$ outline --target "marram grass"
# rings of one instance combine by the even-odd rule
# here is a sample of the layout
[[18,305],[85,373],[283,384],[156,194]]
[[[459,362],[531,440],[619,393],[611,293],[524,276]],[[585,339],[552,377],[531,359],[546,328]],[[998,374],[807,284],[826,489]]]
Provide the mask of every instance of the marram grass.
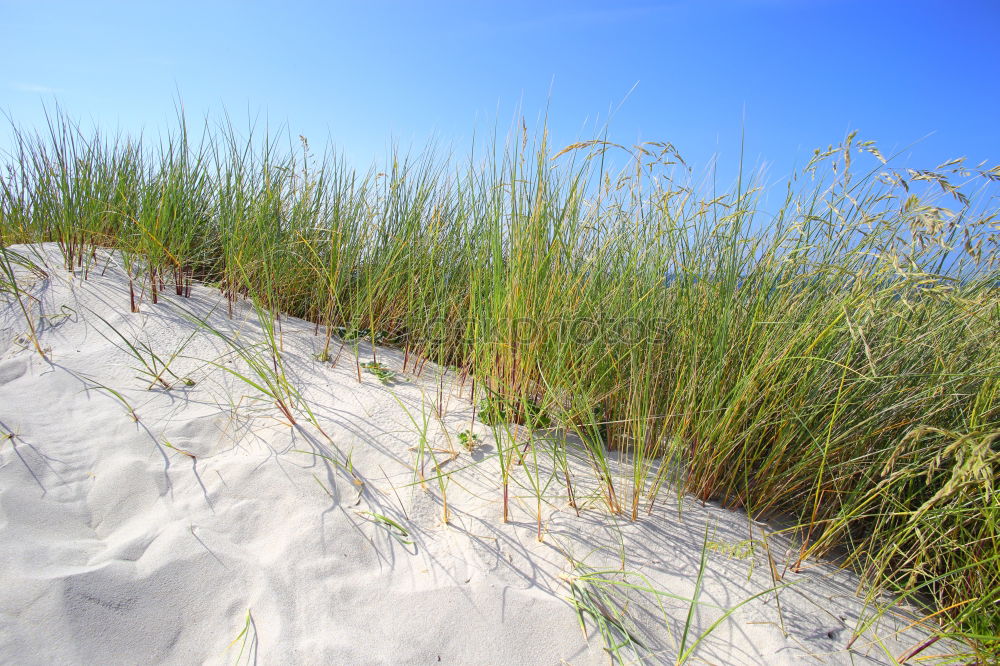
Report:
[[[742,178],[729,192],[705,196],[688,185],[688,173],[668,143],[625,148],[597,140],[551,152],[544,139],[519,134],[458,166],[454,161],[395,155],[381,168],[356,172],[329,152],[317,158],[304,138],[285,149],[272,137],[207,127],[195,145],[185,124],[157,143],[84,131],[57,112],[41,133],[13,127],[14,144],[0,175],[0,244],[57,241],[67,268],[89,274],[99,246],[119,249],[133,281],[132,310],[167,289],[183,297],[194,280],[217,285],[231,300],[247,298],[276,321],[277,351],[284,314],[313,320],[331,358],[344,330],[402,348],[416,372],[427,359],[452,367],[470,381],[488,419],[575,432],[583,442],[608,509],[638,521],[669,485],[756,515],[783,514],[796,518],[802,557],[840,549],[871,590],[888,589],[927,606],[928,621],[969,647],[961,659],[1000,659],[1000,238],[996,199],[1000,169],[954,161],[924,171],[893,166],[871,142],[847,141],[818,154],[779,197]],[[632,471],[623,479],[609,473],[608,456],[626,450]],[[8,269],[0,286],[24,301]]]

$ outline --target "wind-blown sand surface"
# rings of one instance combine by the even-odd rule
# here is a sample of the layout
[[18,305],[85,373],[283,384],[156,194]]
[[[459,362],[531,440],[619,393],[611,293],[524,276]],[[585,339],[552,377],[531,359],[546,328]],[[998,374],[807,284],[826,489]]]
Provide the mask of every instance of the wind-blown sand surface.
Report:
[[[290,427],[273,403],[226,369],[247,370],[223,339],[198,326],[187,311],[248,346],[260,341],[261,329],[253,309],[242,303],[230,320],[218,290],[195,285],[190,299],[169,295],[130,314],[127,279],[115,255],[99,254],[87,277],[66,272],[55,245],[14,247],[45,266],[47,277],[20,272],[48,361],[33,351],[24,317],[11,297],[0,303],[0,660],[11,664],[258,663],[329,663],[576,664],[607,663],[610,657],[591,617],[583,635],[571,599],[570,581],[587,590],[569,558],[595,570],[634,572],[601,577],[660,591],[608,587],[628,602],[629,626],[645,649],[620,653],[624,660],[671,663],[714,626],[690,655],[694,663],[887,663],[928,638],[898,606],[879,617],[856,596],[857,578],[829,563],[809,562],[798,574],[786,569],[795,549],[783,536],[766,539],[779,579],[775,580],[763,539],[769,527],[735,512],[663,491],[652,512],[635,522],[608,513],[583,452],[570,450],[580,516],[570,505],[544,444],[512,472],[510,521],[503,524],[497,443],[488,427],[475,423],[483,444],[470,454],[459,445],[456,434],[470,426],[469,389],[445,374],[446,415],[438,420],[434,410],[440,369],[428,363],[419,377],[402,372],[402,352],[377,348],[378,359],[398,375],[388,387],[364,370],[359,384],[353,346],[347,344],[334,367],[315,358],[324,341],[307,321],[281,320],[282,358],[290,379],[305,396],[322,432],[297,411],[298,427]],[[125,341],[148,347],[195,384],[150,389]],[[450,523],[443,523],[442,494],[430,453],[418,464],[424,420],[427,440],[445,478]],[[708,549],[690,630],[684,631],[698,582],[707,530]],[[537,498],[531,480],[542,487],[543,541],[537,541]],[[947,653],[943,640],[920,654]],[[406,536],[375,516],[384,516],[406,529]],[[360,357],[370,359],[371,347],[359,345]],[[423,466],[425,486],[414,473]]]

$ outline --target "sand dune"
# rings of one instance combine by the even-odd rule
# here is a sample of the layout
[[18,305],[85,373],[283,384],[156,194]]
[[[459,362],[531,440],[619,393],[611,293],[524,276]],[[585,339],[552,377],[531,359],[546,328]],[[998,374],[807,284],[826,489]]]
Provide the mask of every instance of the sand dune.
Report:
[[[477,422],[481,444],[470,453],[457,440],[473,416],[468,387],[431,363],[418,376],[402,370],[402,352],[379,348],[374,355],[397,376],[388,386],[355,366],[355,347],[346,344],[335,365],[315,358],[323,343],[309,323],[286,318],[280,322],[281,356],[289,382],[302,396],[293,428],[274,403],[240,376],[253,380],[253,370],[228,341],[250,350],[262,340],[261,326],[253,309],[242,303],[231,320],[218,290],[196,285],[190,299],[166,295],[130,314],[127,278],[115,255],[100,255],[87,272],[67,273],[54,244],[13,248],[44,266],[47,275],[20,274],[47,358],[40,358],[31,344],[23,314],[9,297],[0,312],[0,603],[0,662],[13,664],[254,663],[314,663],[591,664],[612,659],[594,617],[585,616],[585,635],[571,600],[574,594],[608,594],[594,606],[613,619],[619,604],[636,644],[617,655],[626,662],[672,663],[685,651],[695,664],[887,663],[928,639],[900,604],[885,611],[856,597],[857,578],[829,563],[810,562],[797,574],[786,566],[795,549],[783,536],[765,537],[774,528],[735,512],[663,491],[653,511],[636,522],[607,513],[584,453],[569,446],[579,514],[570,505],[544,442],[512,472],[510,521],[501,522],[501,480],[494,432]],[[149,375],[132,349],[170,361],[169,389]],[[434,413],[441,372],[444,376],[446,414]],[[947,654],[943,640],[920,654]],[[356,348],[363,361],[373,354],[363,343]]]

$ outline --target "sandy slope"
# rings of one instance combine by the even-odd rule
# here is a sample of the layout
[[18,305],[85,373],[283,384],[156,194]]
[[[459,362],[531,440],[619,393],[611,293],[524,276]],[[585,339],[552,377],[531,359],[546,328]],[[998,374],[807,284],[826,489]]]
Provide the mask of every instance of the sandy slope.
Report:
[[[575,516],[544,452],[515,469],[511,522],[501,523],[496,441],[477,423],[484,444],[472,454],[461,450],[455,436],[470,420],[469,396],[447,378],[448,412],[440,422],[433,414],[435,367],[385,387],[365,372],[359,385],[350,346],[334,368],[313,358],[322,343],[307,322],[283,320],[284,363],[329,439],[299,414],[300,427],[289,428],[271,402],[224,369],[246,370],[222,340],[196,328],[183,307],[248,345],[260,340],[253,310],[243,306],[230,321],[217,291],[196,286],[192,299],[170,297],[130,315],[126,280],[114,257],[103,256],[86,281],[63,270],[57,249],[50,245],[17,248],[48,265],[48,278],[22,274],[49,358],[43,361],[26,342],[24,317],[9,299],[0,304],[0,428],[15,435],[0,442],[0,662],[15,664],[88,663],[343,663],[584,664],[609,662],[602,639],[588,619],[586,640],[569,603],[570,556],[600,570],[625,568],[644,575],[628,579],[663,594],[629,590],[629,616],[648,662],[672,662],[678,653],[690,603],[699,570],[707,526],[710,547],[688,647],[727,610],[775,585],[761,540],[766,527],[737,513],[663,493],[652,513],[633,524],[605,512],[583,458],[571,460],[583,512]],[[696,647],[694,660],[713,663],[885,663],[927,638],[908,624],[897,610],[883,616],[847,651],[843,651],[856,626],[874,613],[854,596],[856,580],[828,564],[813,563],[802,573],[784,573],[780,592],[758,595],[727,617]],[[171,369],[196,383],[150,390],[114,327],[133,344],[145,343],[163,358],[181,350]],[[428,436],[448,477],[449,525],[443,524],[442,494],[436,483],[414,484],[415,456],[425,414]],[[545,488],[543,542],[536,540],[537,501],[529,480],[533,474]],[[782,572],[790,544],[772,536],[769,547]],[[397,351],[378,349],[379,360],[398,372],[403,360]],[[409,530],[405,538],[372,517],[385,515]],[[123,403],[100,385],[112,388],[133,407],[139,421],[133,421]],[[354,475],[330,461],[350,458]],[[423,470],[433,477],[434,462],[426,459]],[[940,642],[922,655],[947,649]]]

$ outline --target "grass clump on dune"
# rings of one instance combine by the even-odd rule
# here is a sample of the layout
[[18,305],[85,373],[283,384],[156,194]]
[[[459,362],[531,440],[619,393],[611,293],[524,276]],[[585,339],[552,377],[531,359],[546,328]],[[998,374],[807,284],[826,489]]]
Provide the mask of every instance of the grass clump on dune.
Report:
[[[979,659],[1000,658],[1000,274],[995,189],[1000,170],[951,161],[931,170],[897,168],[871,143],[850,138],[816,155],[778,201],[754,179],[741,178],[729,192],[702,197],[669,143],[623,147],[595,140],[557,151],[523,133],[458,167],[429,156],[393,156],[384,168],[358,172],[329,152],[317,158],[304,138],[283,150],[275,138],[207,127],[195,146],[185,125],[155,145],[127,137],[85,132],[57,113],[42,134],[14,128],[15,147],[4,165],[0,203],[2,245],[55,240],[63,250],[67,269],[88,272],[98,246],[119,249],[134,281],[129,305],[135,311],[167,288],[184,297],[192,280],[216,283],[231,301],[250,298],[266,319],[290,315],[314,321],[329,360],[332,337],[401,346],[416,373],[428,359],[471,375],[481,420],[562,427],[581,436],[611,510],[638,520],[652,505],[677,460],[681,490],[759,515],[790,513],[800,525],[802,558],[841,547],[872,589],[884,588],[930,602],[943,634],[962,639]],[[620,480],[608,473],[607,455],[626,450],[632,472]],[[382,368],[373,351],[368,371]]]

